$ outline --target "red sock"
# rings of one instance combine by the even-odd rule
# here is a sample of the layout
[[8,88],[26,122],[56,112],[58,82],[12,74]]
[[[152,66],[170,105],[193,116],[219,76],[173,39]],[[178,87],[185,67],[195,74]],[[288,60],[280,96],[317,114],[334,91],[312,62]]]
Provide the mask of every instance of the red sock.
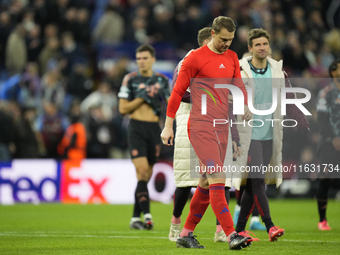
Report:
[[[190,203],[190,210],[188,215],[183,229],[189,230],[190,231],[188,232],[193,232],[197,224],[199,223],[203,216],[206,210],[209,205],[209,190],[201,188],[198,184],[198,186],[194,194]],[[187,236],[187,233],[182,232],[180,236]]]
[[209,185],[210,199],[211,206],[226,235],[227,236],[233,232],[234,231],[233,222],[228,205],[226,201],[225,194],[225,184],[223,183],[219,183],[215,184]]

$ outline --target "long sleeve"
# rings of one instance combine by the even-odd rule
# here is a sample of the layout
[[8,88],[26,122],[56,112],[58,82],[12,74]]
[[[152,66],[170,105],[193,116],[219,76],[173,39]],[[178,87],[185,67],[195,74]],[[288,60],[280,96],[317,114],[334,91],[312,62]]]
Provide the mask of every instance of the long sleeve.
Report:
[[[182,64],[183,60],[182,59],[178,65],[177,65],[173,74],[172,90],[177,80],[178,75],[180,68],[180,67]],[[190,103],[190,93],[187,89],[183,96],[181,101],[186,103]]]
[[190,54],[183,60],[175,85],[173,86],[173,90],[170,97],[167,109],[167,116],[174,118],[179,107],[181,101],[187,89],[190,85],[190,79],[194,77],[196,77],[195,76],[197,72],[197,62],[195,57],[194,54]]
[[248,105],[248,97],[246,89],[242,79],[240,71],[241,71],[238,58],[237,57],[236,53],[234,54],[235,70],[233,78],[233,84],[240,88],[243,93],[244,97],[244,104],[247,105]]

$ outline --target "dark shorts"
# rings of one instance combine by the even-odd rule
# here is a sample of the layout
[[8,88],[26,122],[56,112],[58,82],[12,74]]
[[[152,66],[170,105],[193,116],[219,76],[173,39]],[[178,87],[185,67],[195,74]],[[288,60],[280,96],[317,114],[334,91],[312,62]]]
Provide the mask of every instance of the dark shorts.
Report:
[[335,150],[334,146],[329,142],[324,142],[319,148],[318,155],[319,153],[320,165],[320,172],[319,176],[321,177],[328,178],[340,178],[340,151]]
[[128,131],[128,145],[130,154],[132,159],[140,157],[147,157],[149,164],[151,165],[155,164],[158,160],[160,154],[161,144],[161,140],[160,136],[161,130],[159,126],[158,122],[147,122],[135,120],[131,119],[129,124]]

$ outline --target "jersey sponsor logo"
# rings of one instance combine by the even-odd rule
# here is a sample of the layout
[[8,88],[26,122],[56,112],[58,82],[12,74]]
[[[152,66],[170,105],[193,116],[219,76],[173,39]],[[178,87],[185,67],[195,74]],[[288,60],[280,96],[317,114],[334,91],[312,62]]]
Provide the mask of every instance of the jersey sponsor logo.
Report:
[[218,67],[220,68],[225,68],[225,67],[222,62],[220,66]]

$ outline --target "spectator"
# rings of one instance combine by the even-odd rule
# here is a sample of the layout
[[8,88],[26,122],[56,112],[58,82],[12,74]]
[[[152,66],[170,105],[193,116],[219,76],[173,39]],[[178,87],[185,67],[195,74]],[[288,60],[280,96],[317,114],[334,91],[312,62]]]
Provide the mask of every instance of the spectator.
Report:
[[46,45],[41,51],[39,54],[38,58],[40,66],[41,74],[45,74],[47,71],[47,69],[49,61],[51,61],[55,62],[61,58],[61,53],[59,49],[59,41],[57,37],[51,37],[47,39]]
[[287,65],[288,66],[287,70],[288,72],[290,68],[293,75],[301,75],[303,71],[309,68],[309,63],[307,59],[304,54],[302,47],[298,39],[298,34],[295,32],[290,32],[287,37],[287,43],[285,47],[282,52],[283,54],[283,58],[286,66]]
[[41,30],[39,25],[34,25],[27,33],[26,43],[28,54],[28,61],[31,62],[36,62],[38,59],[39,54],[42,48],[43,48],[43,44],[41,40]]
[[76,29],[75,34],[74,32],[76,42],[77,42],[83,45],[89,45],[91,40],[91,33],[89,23],[89,13],[86,8],[77,9],[75,21],[76,19],[76,23],[75,25]]
[[67,10],[69,6],[69,0],[58,0],[54,1],[47,1],[47,6],[49,17],[49,22],[59,24],[61,23],[63,17],[64,17]]
[[314,10],[309,14],[309,18],[307,22],[308,32],[309,35],[315,40],[317,44],[322,44],[323,38],[319,36],[324,32],[326,28],[321,15],[320,11],[316,10]]
[[[180,35],[179,39],[181,39],[181,44],[180,42],[181,47],[188,51],[192,49],[197,47],[197,31],[201,29],[203,27],[202,16],[202,12],[199,6],[194,5],[190,5],[188,9],[186,17],[184,21],[180,23]],[[156,15],[156,19],[160,19]],[[172,32],[174,31],[169,31]]]
[[88,158],[110,158],[110,149],[112,144],[113,138],[112,126],[105,116],[102,109],[101,105],[92,105],[89,110],[87,117],[86,126],[88,141],[87,152]]
[[245,26],[240,26],[236,31],[236,38],[234,39],[234,43],[230,45],[232,46],[229,48],[234,51],[238,56],[239,59],[241,59],[244,53],[248,52],[248,46],[247,39],[247,35],[250,30],[249,27]]
[[131,26],[126,32],[126,36],[125,37],[127,41],[131,41],[140,44],[147,43],[148,39],[147,30],[147,21],[144,19],[146,18],[138,17],[134,17],[136,18],[132,19]]
[[99,21],[93,32],[93,37],[95,42],[99,42],[111,44],[121,42],[123,38],[125,25],[123,17],[117,12],[115,8],[111,6],[107,6],[104,14]]
[[62,21],[61,28],[62,32],[66,32],[68,31],[72,33],[73,35],[75,34],[77,29],[76,24],[76,17],[77,9],[73,7],[66,10],[65,15],[66,16],[62,17]]
[[41,90],[40,78],[39,73],[39,69],[37,64],[33,62],[31,62],[27,64],[26,69],[21,78],[20,85],[20,91],[19,100],[20,104],[24,107],[38,107],[39,105],[39,98]]
[[35,108],[29,108],[23,107],[20,109],[16,105],[18,115],[14,122],[14,135],[13,140],[15,148],[15,152],[14,153],[13,158],[23,159],[32,158],[38,158],[40,157],[38,141],[36,134],[33,128],[35,117],[36,113]]
[[90,93],[92,91],[93,85],[93,81],[87,76],[86,71],[86,67],[84,63],[80,62],[76,64],[75,65],[67,83],[67,96],[71,98],[71,102],[74,99],[84,100]]
[[111,91],[110,84],[106,81],[102,81],[99,85],[97,90],[93,92],[82,101],[81,105],[81,109],[82,113],[86,115],[92,107],[95,107],[100,106],[101,110],[102,117],[107,121],[112,121],[115,116],[118,112],[118,102],[116,94],[115,94]]
[[11,159],[11,155],[9,147],[11,140],[13,129],[13,121],[7,111],[7,103],[5,102],[0,102],[0,161],[10,161]]
[[110,84],[110,86],[113,92],[117,95],[121,85],[124,77],[128,72],[128,68],[129,58],[125,57],[121,57],[114,66],[106,72],[107,80]]
[[23,15],[22,24],[26,32],[30,32],[37,24],[35,22],[35,15],[33,10],[31,9],[29,9],[25,11]]
[[78,101],[74,101],[71,107],[70,111],[71,125],[67,128],[65,133],[62,139],[57,148],[59,155],[63,158],[73,160],[80,160],[86,158],[86,148],[87,142],[85,126],[82,123],[80,119],[81,118],[80,105]]
[[69,123],[65,115],[60,112],[57,105],[48,101],[43,101],[43,113],[38,117],[37,122],[37,130],[41,133],[43,141],[44,146],[46,151],[45,158],[52,158],[56,159],[59,158],[59,154],[57,152],[57,147],[61,140],[67,127],[68,127]]
[[334,56],[339,56],[340,54],[340,39],[339,41],[340,35],[340,29],[332,28],[325,36],[325,41],[326,45],[330,48],[331,51]]
[[11,19],[9,13],[5,11],[5,12],[0,13],[0,72],[5,66],[5,51],[7,43],[7,41],[11,33],[12,28],[12,24]]
[[64,87],[62,83],[61,76],[59,71],[56,67],[46,73],[42,78],[41,85],[42,91],[41,96],[41,100],[43,101],[47,101],[55,105],[60,109],[63,105],[65,95],[65,91]]
[[22,72],[26,64],[27,58],[27,48],[25,42],[25,32],[24,27],[20,24],[19,23],[10,35],[7,42],[6,53],[6,67],[9,74],[10,75],[12,75],[17,74]]
[[35,15],[35,19],[37,23],[38,24],[43,28],[48,22],[48,18],[49,14],[47,9],[47,5],[45,1],[46,0],[34,0],[32,7],[34,11]]
[[44,37],[47,42],[50,39],[48,38],[54,37],[52,38],[57,37],[58,37],[59,31],[59,27],[56,25],[51,23],[51,24],[46,25],[44,29]]
[[[151,43],[164,42],[177,43],[177,34],[175,31],[174,24],[172,21],[172,14],[171,10],[169,10],[167,6],[161,4],[157,4],[153,9],[153,18],[149,25],[148,29],[149,41]],[[195,34],[195,36],[197,32],[196,30]],[[196,41],[196,36],[195,38],[195,43]]]
[[73,33],[69,32],[64,32],[62,36],[62,53],[64,65],[62,70],[64,75],[68,77],[73,69],[74,65],[80,61],[84,61],[87,59],[86,58],[83,53],[82,50],[77,44],[74,39]]

